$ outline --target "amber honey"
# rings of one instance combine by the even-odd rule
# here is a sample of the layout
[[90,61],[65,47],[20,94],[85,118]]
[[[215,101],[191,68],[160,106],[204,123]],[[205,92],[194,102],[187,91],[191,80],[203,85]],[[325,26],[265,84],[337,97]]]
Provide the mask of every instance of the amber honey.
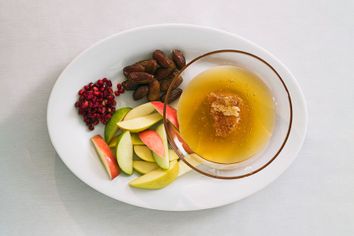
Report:
[[243,161],[260,151],[267,143],[271,136],[275,118],[275,108],[271,92],[258,76],[247,70],[233,66],[219,66],[207,70],[196,76],[188,85],[184,90],[178,104],[178,117],[180,125],[180,132],[183,138],[191,148],[195,152],[207,160],[219,163],[233,163]]

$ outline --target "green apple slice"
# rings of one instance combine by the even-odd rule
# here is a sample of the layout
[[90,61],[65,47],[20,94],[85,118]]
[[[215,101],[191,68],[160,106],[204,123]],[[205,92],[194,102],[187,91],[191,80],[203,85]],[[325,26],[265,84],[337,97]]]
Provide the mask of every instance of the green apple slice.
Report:
[[145,174],[150,172],[155,169],[160,168],[155,164],[157,163],[153,163],[144,161],[133,161],[133,166],[134,170],[141,174]]
[[148,115],[154,112],[155,110],[154,106],[149,102],[141,105],[134,108],[125,116],[124,120],[129,120],[140,117]]
[[118,136],[114,136],[109,143],[110,144],[108,144],[113,153],[116,153],[116,149],[118,144],[119,138],[119,134]]
[[118,164],[122,171],[130,176],[133,172],[133,146],[131,140],[131,136],[129,131],[124,131],[119,137],[118,143],[116,151],[116,155]]
[[129,120],[125,120],[117,123],[118,127],[122,128],[122,129],[130,131],[135,133],[140,132],[150,127],[155,124],[162,119],[162,116],[158,113],[154,113],[149,115]]
[[110,141],[108,145],[109,145],[110,148],[115,149],[116,148],[118,144],[118,139],[119,141],[118,137],[120,136],[114,136]]
[[169,160],[170,162],[176,160],[180,159],[179,158],[178,156],[173,149],[169,149]]
[[157,165],[163,169],[169,169],[169,155],[168,142],[164,126],[164,124],[162,124],[158,126],[156,130],[157,133],[160,137],[163,143],[164,151],[164,155],[162,156],[159,155],[155,152],[152,153],[157,164]]
[[137,146],[134,145],[134,153],[141,159],[147,162],[155,162],[152,152],[149,148],[143,145]]
[[177,161],[172,161],[170,167],[168,170],[156,169],[129,182],[129,185],[136,188],[149,189],[160,189],[164,187],[165,187],[171,183],[177,178],[179,171],[179,165]]
[[111,118],[107,123],[105,126],[104,134],[105,140],[106,142],[110,142],[115,135],[118,129],[117,122],[119,122],[123,120],[123,119],[130,110],[133,110],[129,107],[125,107],[121,108],[116,111],[115,112]]
[[139,137],[138,134],[132,133],[131,136],[132,140],[132,144],[135,145],[144,145],[144,144]]

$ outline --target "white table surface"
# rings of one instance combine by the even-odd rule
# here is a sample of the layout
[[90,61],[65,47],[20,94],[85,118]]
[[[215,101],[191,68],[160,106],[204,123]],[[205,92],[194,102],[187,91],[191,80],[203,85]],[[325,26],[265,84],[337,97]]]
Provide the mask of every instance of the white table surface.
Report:
[[[154,1],[92,0],[62,1],[32,0],[0,0],[0,100],[1,104],[0,117],[0,235],[228,235],[354,235],[354,22],[354,1],[233,1],[229,0],[207,1],[180,1],[164,0]],[[285,173],[266,189],[240,202],[216,209],[193,212],[162,212],[138,208],[111,199],[95,191],[76,178],[61,161],[50,142],[46,126],[46,106],[50,91],[60,72],[77,54],[98,40],[125,29],[142,25],[168,22],[206,25],[236,33],[259,44],[273,53],[285,63],[297,78],[306,96],[309,112],[309,126],[306,141],[297,159]]]

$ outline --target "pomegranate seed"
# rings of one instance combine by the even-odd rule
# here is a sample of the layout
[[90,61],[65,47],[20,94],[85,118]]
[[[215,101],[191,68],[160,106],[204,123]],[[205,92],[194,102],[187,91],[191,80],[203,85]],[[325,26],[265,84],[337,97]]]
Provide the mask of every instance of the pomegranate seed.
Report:
[[107,113],[106,115],[105,113],[105,117],[106,121],[109,121],[112,116],[112,115]]
[[85,90],[84,92],[84,89],[80,89],[82,90],[79,90],[78,95],[80,95],[80,96],[84,94]]
[[108,97],[109,95],[108,91],[106,89],[104,92],[103,90],[103,94],[102,92],[103,97]]
[[88,101],[85,101],[81,106],[82,109],[84,109],[88,107]]

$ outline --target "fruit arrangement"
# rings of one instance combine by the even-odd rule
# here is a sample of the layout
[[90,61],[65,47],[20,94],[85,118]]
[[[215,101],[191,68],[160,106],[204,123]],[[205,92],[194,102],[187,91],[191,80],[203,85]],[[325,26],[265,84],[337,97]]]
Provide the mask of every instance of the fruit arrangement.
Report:
[[[162,118],[164,103],[157,101],[143,104],[132,109],[127,107],[118,109],[107,123],[104,132],[104,138],[99,135],[92,136],[91,140],[102,163],[110,179],[114,179],[122,172],[127,175],[132,175],[134,171],[141,175],[128,183],[132,187],[147,189],[159,189],[164,187],[171,183],[178,177],[191,170],[183,161],[179,161],[179,157],[169,146]],[[166,118],[178,129],[177,111],[169,105],[166,110]]]
[[[166,97],[166,93],[173,80],[178,74],[180,69],[181,69],[186,65],[186,61],[183,52],[175,48],[171,53],[171,59],[161,50],[155,50],[152,54],[152,58],[147,60],[140,61],[128,66],[123,69],[123,73],[127,79],[121,84],[125,90],[133,90],[133,100],[139,100],[146,97],[148,101],[164,101]],[[171,93],[168,103],[170,103],[177,99],[182,94],[182,89],[178,88],[183,81],[183,77],[178,77],[173,85]]]
[[[133,187],[147,189],[160,189],[171,183],[179,176],[191,170],[183,161],[179,161],[179,157],[169,146],[165,129],[162,120],[164,105],[161,101],[165,101],[166,93],[174,79],[186,64],[185,58],[181,50],[173,49],[170,58],[160,50],[153,51],[151,59],[141,61],[125,67],[122,71],[127,80],[117,84],[117,91],[113,91],[111,81],[106,78],[85,85],[78,93],[78,100],[74,104],[89,130],[93,130],[95,126],[102,122],[105,126],[104,135],[95,135],[90,139],[110,179],[116,178],[122,172],[126,175],[131,175],[135,172],[142,176],[132,180],[129,185]],[[133,91],[132,95],[134,100],[139,100],[146,97],[149,102],[133,108],[127,107],[116,109],[116,97],[125,92],[125,90]],[[172,88],[168,103],[175,101],[181,95],[182,91],[179,86],[183,81],[182,77],[178,77]],[[166,114],[167,120],[178,129],[177,110],[167,105]]]

